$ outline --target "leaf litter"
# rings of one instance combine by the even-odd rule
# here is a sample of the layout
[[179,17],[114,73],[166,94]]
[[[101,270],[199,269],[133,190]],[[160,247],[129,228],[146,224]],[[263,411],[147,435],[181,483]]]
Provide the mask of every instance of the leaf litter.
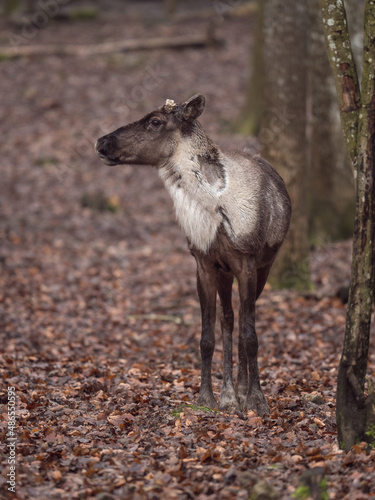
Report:
[[[311,255],[311,270],[316,292],[302,295],[292,291],[276,291],[267,287],[258,302],[257,317],[261,379],[272,413],[263,419],[252,412],[234,415],[195,406],[199,385],[199,349],[200,311],[195,288],[195,268],[175,221],[172,205],[155,172],[146,168],[102,166],[95,156],[92,146],[106,120],[111,129],[139,117],[152,106],[158,107],[168,97],[183,100],[197,88],[209,97],[203,123],[211,134],[239,113],[248,78],[249,20],[231,19],[220,25],[226,44],[224,48],[188,49],[178,52],[163,50],[124,56],[120,58],[94,57],[84,61],[67,56],[2,61],[1,91],[7,98],[2,114],[4,147],[2,152],[0,281],[1,391],[0,433],[4,444],[7,436],[7,386],[15,386],[17,398],[17,490],[13,498],[179,499],[292,498],[299,490],[302,473],[315,469],[322,472],[329,498],[370,499],[375,486],[374,453],[359,442],[347,455],[338,449],[335,419],[335,385],[345,326],[345,307],[335,293],[349,281],[351,242],[321,244]],[[109,23],[92,21],[90,25],[56,23],[36,34],[40,43],[48,43],[53,38],[95,42],[123,36],[145,36],[145,29],[140,23],[121,20]],[[160,83],[140,101],[126,100],[142,82],[147,69],[159,68]],[[213,366],[214,391],[219,394],[222,381],[222,350],[219,331]],[[150,25],[146,31],[150,34],[197,29],[197,22],[174,26]],[[1,449],[0,487],[6,493],[7,450]],[[242,148],[248,139],[216,135],[218,142]],[[372,345],[368,371],[373,377],[375,368]],[[225,89],[216,83],[228,75]],[[185,79],[171,78],[170,68]],[[234,303],[238,309],[238,293],[234,290]],[[123,114],[115,111],[123,103]]]

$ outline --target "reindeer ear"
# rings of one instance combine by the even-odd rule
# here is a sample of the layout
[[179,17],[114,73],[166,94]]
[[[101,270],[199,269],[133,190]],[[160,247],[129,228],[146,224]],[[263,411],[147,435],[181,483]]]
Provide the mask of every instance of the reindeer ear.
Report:
[[205,97],[201,94],[196,94],[182,104],[181,115],[182,119],[187,120],[185,121],[191,122],[199,117],[203,111],[205,106]]

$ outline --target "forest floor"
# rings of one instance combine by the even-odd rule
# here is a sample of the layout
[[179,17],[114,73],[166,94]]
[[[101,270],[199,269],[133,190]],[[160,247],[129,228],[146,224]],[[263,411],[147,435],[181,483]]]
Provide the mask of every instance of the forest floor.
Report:
[[[344,333],[345,307],[336,296],[337,289],[349,281],[351,242],[321,244],[311,252],[310,263],[315,292],[307,294],[273,290],[267,286],[256,307],[261,379],[272,413],[263,419],[251,412],[235,415],[194,408],[199,386],[200,311],[196,293],[195,265],[175,220],[172,204],[155,171],[145,167],[105,167],[94,154],[93,144],[98,137],[163,104],[167,97],[181,102],[199,90],[207,96],[207,108],[201,120],[207,131],[222,145],[255,150],[256,141],[228,133],[230,125],[240,112],[248,79],[252,25],[249,19],[230,18],[218,23],[218,33],[226,42],[221,48],[142,51],[82,58],[70,56],[31,57],[0,61],[1,127],[0,369],[2,378],[0,423],[1,443],[0,498],[26,499],[170,499],[303,498],[303,479],[321,485],[321,498],[372,499],[375,491],[375,451],[369,453],[361,442],[348,454],[338,448],[335,420],[335,386]],[[35,33],[31,43],[97,43],[103,41],[204,32],[208,21],[195,19],[166,23],[121,16],[99,19],[69,22],[53,21]],[[10,469],[13,447],[9,447],[8,387],[16,388],[15,469]],[[222,347],[218,340],[213,367],[214,389],[218,394],[222,380]],[[368,373],[375,375],[375,345],[371,346]],[[16,470],[16,494],[9,493],[9,474]],[[1,44],[7,44],[10,25],[1,26]]]

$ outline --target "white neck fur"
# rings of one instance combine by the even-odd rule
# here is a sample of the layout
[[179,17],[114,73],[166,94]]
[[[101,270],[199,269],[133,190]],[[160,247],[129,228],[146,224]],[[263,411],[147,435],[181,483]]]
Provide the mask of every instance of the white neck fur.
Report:
[[224,189],[215,189],[207,180],[203,175],[197,158],[191,158],[191,151],[182,145],[173,156],[173,162],[159,169],[159,174],[172,198],[174,205],[177,219],[181,227],[189,241],[193,246],[205,253],[207,252],[215,238],[218,229],[222,221],[222,217],[220,213],[217,209],[220,196]]

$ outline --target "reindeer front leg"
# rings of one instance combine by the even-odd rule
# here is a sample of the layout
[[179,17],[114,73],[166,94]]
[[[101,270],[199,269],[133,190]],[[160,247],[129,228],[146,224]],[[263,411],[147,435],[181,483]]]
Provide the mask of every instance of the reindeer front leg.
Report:
[[234,324],[234,315],[232,307],[232,292],[233,276],[232,272],[227,272],[220,270],[218,274],[218,290],[221,306],[221,326],[223,341],[224,369],[223,378],[223,386],[219,401],[219,407],[221,410],[238,411],[240,407],[234,387],[233,382],[233,370],[232,347],[232,336]]
[[213,394],[211,377],[212,361],[215,345],[215,330],[216,312],[217,272],[214,267],[205,267],[197,258],[197,285],[199,298],[201,307],[202,325],[202,331],[200,347],[201,353],[201,383],[199,395],[197,403],[202,406],[213,408],[217,408],[217,403]]
[[257,410],[258,415],[262,416],[269,413],[269,408],[260,385],[258,363],[257,359],[258,343],[255,327],[255,305],[257,290],[257,275],[254,263],[249,259],[243,266],[238,279],[239,283],[240,306],[239,317],[239,360],[238,383],[238,396],[243,409]]

